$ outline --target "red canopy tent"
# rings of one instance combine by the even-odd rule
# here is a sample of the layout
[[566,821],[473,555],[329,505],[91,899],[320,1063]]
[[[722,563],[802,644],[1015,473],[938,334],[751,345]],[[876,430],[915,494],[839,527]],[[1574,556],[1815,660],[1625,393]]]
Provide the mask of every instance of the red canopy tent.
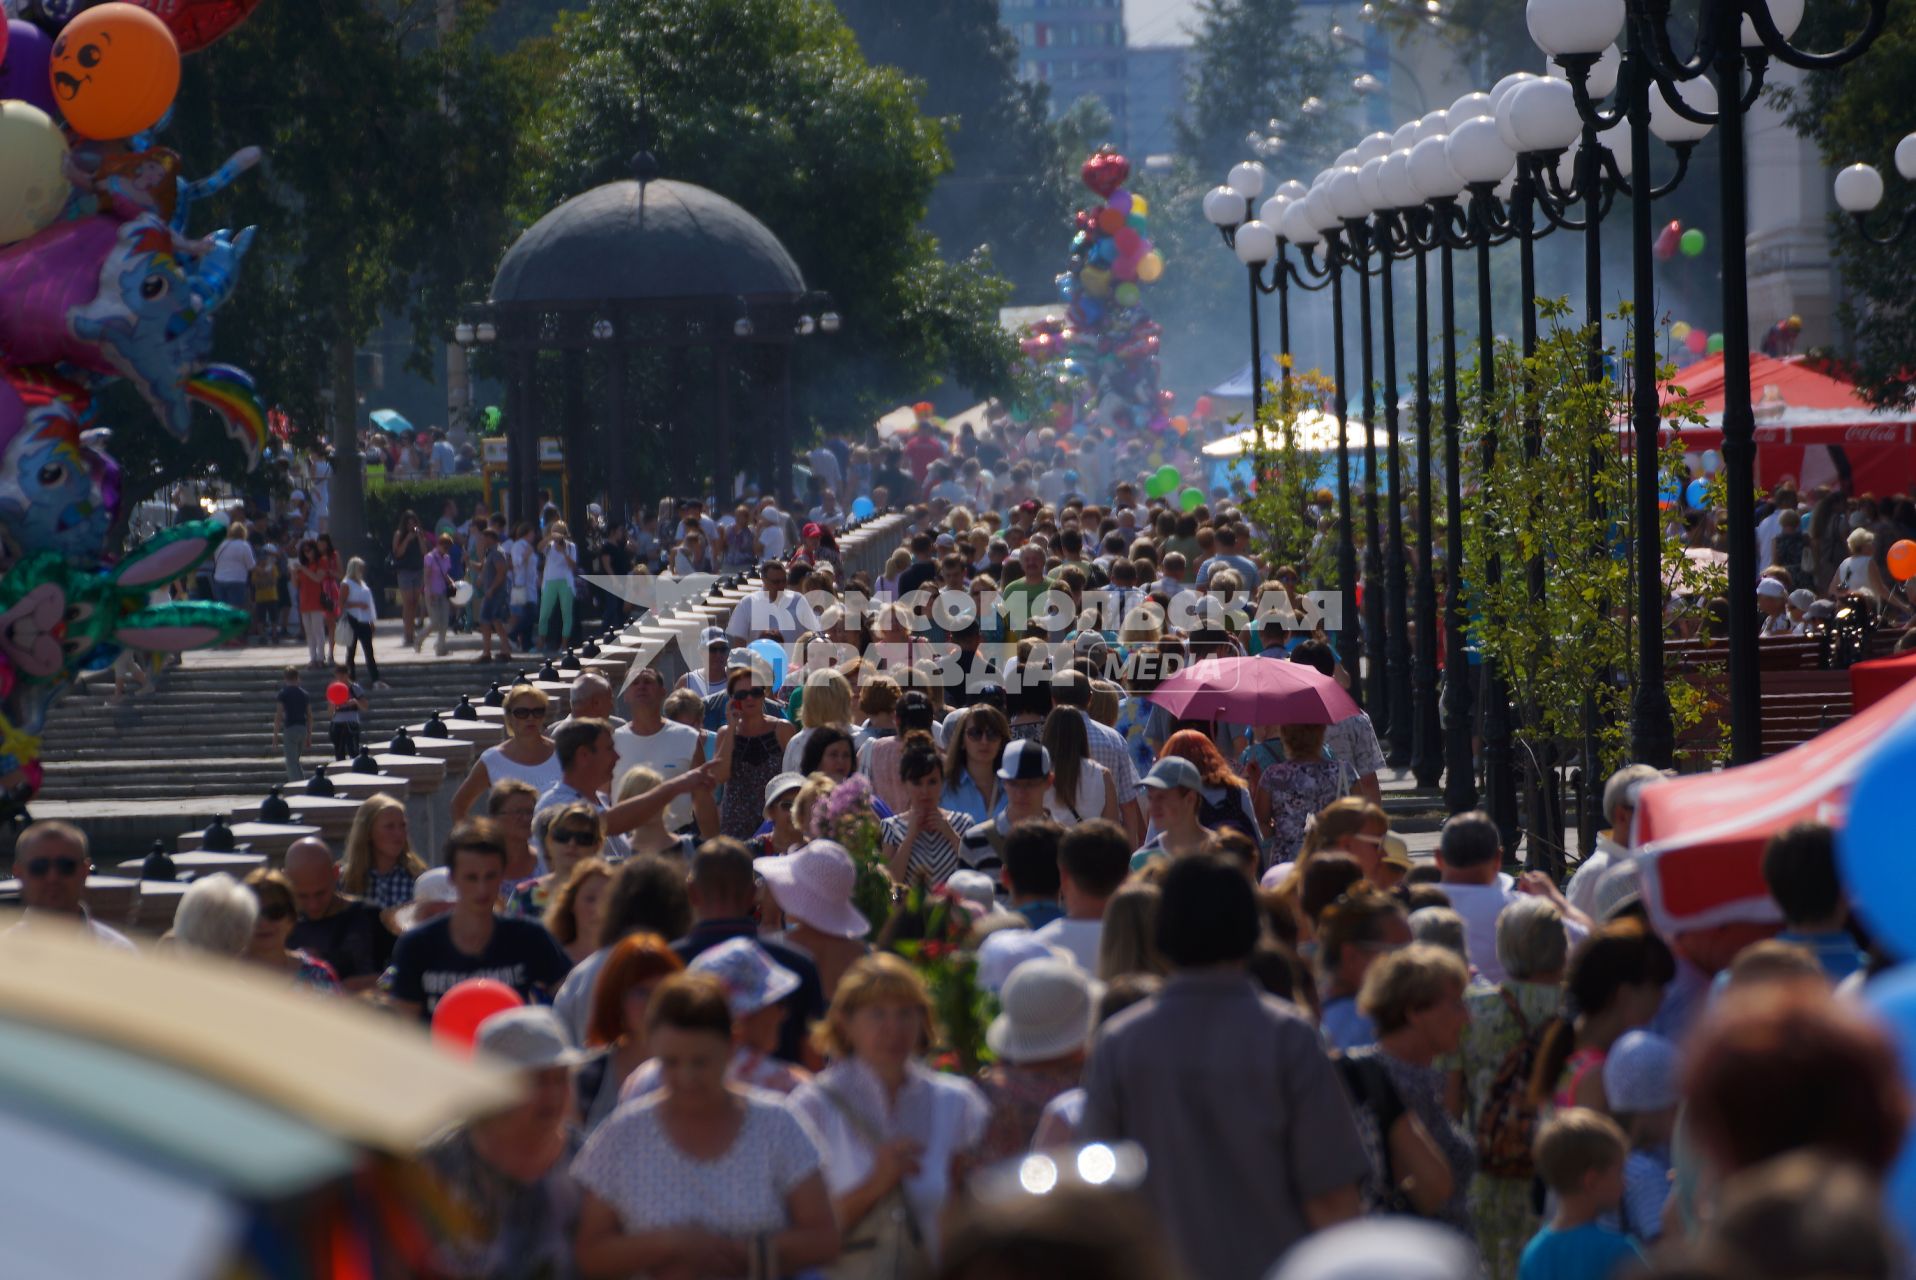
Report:
[[[1876,409],[1859,395],[1853,383],[1812,368],[1802,358],[1777,359],[1755,354],[1751,355],[1751,386],[1757,422],[1758,482],[1768,487],[1791,476],[1803,487],[1836,482],[1840,475],[1828,448],[1841,448],[1850,467],[1855,491],[1885,494],[1916,489],[1916,414]],[[1699,404],[1708,421],[1680,432],[1689,452],[1721,448],[1725,396],[1722,355],[1707,357],[1677,371],[1674,384]]]
[[1916,652],[1912,652],[1853,664],[1849,669],[1853,711],[1860,712],[1893,693],[1902,686],[1916,680]]
[[1769,923],[1781,920],[1760,876],[1760,855],[1770,835],[1793,822],[1811,818],[1842,826],[1850,787],[1897,725],[1916,720],[1916,682],[1906,683],[1864,711],[1795,748],[1745,766],[1683,777],[1646,787],[1640,792],[1633,838],[1638,849],[1644,901],[1657,930],[1667,937],[1731,923]]

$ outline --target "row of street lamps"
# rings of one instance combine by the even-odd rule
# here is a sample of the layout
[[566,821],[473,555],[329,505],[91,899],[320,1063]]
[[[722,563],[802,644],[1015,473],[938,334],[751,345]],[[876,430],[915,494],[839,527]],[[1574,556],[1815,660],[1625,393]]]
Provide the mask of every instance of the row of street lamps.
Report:
[[[1364,619],[1372,651],[1364,695],[1385,729],[1391,764],[1410,767],[1422,787],[1442,782],[1453,811],[1477,804],[1469,692],[1462,679],[1445,682],[1440,728],[1433,560],[1429,256],[1437,256],[1447,546],[1445,670],[1459,674],[1469,665],[1462,572],[1461,455],[1453,255],[1475,250],[1481,394],[1494,394],[1491,248],[1514,239],[1519,244],[1525,357],[1537,350],[1534,241],[1558,228],[1583,234],[1589,377],[1602,378],[1600,225],[1620,197],[1630,201],[1633,260],[1633,399],[1639,676],[1631,709],[1631,757],[1667,767],[1676,745],[1664,682],[1658,457],[1659,415],[1652,205],[1684,180],[1693,148],[1714,130],[1720,147],[1726,409],[1723,452],[1730,512],[1730,701],[1733,759],[1742,764],[1760,754],[1754,525],[1754,419],[1750,404],[1743,114],[1759,93],[1771,58],[1804,69],[1834,68],[1861,55],[1883,26],[1887,0],[1871,0],[1867,27],[1852,44],[1831,55],[1806,54],[1787,43],[1802,17],[1803,0],[1703,0],[1701,32],[1689,57],[1676,56],[1667,29],[1669,0],[1528,0],[1532,39],[1556,62],[1548,77],[1518,72],[1396,130],[1366,137],[1308,184],[1286,181],[1265,196],[1269,176],[1258,161],[1238,165],[1202,206],[1250,274],[1255,409],[1262,406],[1259,294],[1279,295],[1281,351],[1290,354],[1289,288],[1331,291],[1338,436],[1339,572],[1346,619],[1357,617],[1343,310],[1343,271],[1358,275],[1365,452]],[[1404,260],[1414,267],[1418,510],[1415,600],[1409,598],[1402,528],[1393,265]],[[1482,670],[1485,804],[1512,845],[1518,827],[1509,695],[1494,664]],[[1374,449],[1371,282],[1380,286],[1387,480],[1381,483]],[[1881,178],[1872,172],[1839,185],[1838,200],[1860,214],[1881,203]],[[1542,423],[1529,421],[1522,441],[1485,441],[1486,466],[1498,447],[1540,448]],[[1653,136],[1675,152],[1673,172],[1659,184],[1653,177]],[[1346,657],[1356,672],[1363,650],[1358,629],[1346,623]],[[1907,140],[1896,158],[1905,175],[1916,174],[1916,140]],[[1387,563],[1379,533],[1379,495],[1389,494]],[[1524,565],[1533,594],[1542,595],[1544,565]],[[1593,712],[1586,708],[1585,755],[1594,758]],[[1480,569],[1486,583],[1496,581],[1505,566],[1493,562]],[[1407,640],[1413,615],[1419,640],[1413,656]]]

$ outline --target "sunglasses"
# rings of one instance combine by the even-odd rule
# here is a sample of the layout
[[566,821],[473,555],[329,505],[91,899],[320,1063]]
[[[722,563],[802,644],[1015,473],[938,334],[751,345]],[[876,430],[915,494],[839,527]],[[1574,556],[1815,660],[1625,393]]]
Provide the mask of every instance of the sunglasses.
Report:
[[292,908],[283,904],[262,904],[259,915],[265,920],[276,923],[292,918],[294,913]]
[[68,856],[59,857],[41,857],[30,860],[25,865],[26,874],[32,878],[42,878],[53,872],[64,878],[70,878],[79,873],[82,864],[79,859]]
[[767,692],[764,688],[756,687],[749,687],[735,691],[731,696],[735,699],[755,699],[762,700],[767,696]]
[[997,740],[1000,736],[992,727],[984,725],[974,725],[966,727],[965,738],[975,740]]
[[509,709],[508,714],[515,719],[530,719],[543,717],[544,713],[541,708],[530,706],[520,706]]
[[547,839],[549,843],[558,843],[578,845],[583,845],[595,843],[598,837],[595,833],[588,830],[573,829],[564,831],[556,831],[549,833]]

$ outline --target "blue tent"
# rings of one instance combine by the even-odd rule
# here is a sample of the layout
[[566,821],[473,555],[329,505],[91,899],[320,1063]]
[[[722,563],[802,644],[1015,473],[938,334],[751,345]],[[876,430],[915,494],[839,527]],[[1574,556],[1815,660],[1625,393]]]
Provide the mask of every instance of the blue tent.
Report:
[[[1252,397],[1251,366],[1248,362],[1235,375],[1207,392],[1212,397],[1248,400]],[[1281,375],[1276,355],[1266,354],[1264,361],[1264,378],[1266,382],[1278,380]]]

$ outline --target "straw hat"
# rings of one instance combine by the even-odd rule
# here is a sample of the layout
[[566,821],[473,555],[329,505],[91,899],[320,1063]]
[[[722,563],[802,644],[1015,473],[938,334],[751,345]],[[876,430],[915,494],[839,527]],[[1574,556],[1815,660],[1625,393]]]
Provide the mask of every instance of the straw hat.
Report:
[[994,1019],[987,1030],[987,1044],[1001,1058],[1011,1063],[1042,1061],[1062,1057],[1083,1048],[1090,1038],[1100,987],[1073,962],[1046,957],[1020,964],[1005,982],[1001,997],[1003,1012]]
[[754,870],[764,879],[781,910],[791,918],[829,935],[861,939],[870,932],[870,922],[850,903],[858,873],[850,855],[839,843],[824,839],[814,839],[787,855],[754,859]]

